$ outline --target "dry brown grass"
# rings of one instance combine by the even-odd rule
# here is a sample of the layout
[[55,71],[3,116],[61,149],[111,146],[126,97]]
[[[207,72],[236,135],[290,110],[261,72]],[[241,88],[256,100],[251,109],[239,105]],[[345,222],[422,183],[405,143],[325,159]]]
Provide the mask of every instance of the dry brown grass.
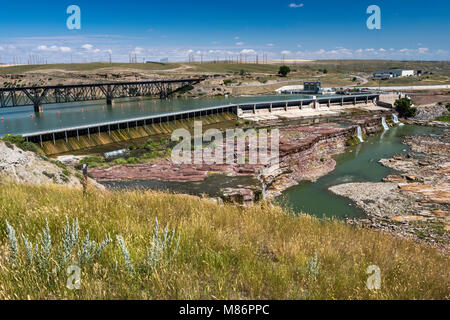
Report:
[[[84,199],[80,191],[57,187],[43,187],[2,184],[0,190],[0,243],[3,256],[0,266],[0,299],[230,299],[449,299],[449,259],[433,248],[373,231],[355,229],[339,221],[320,221],[312,217],[291,215],[279,208],[263,204],[250,209],[245,209],[227,205],[222,206],[188,197],[149,192],[92,193]],[[98,263],[83,270],[81,291],[66,290],[67,275],[62,275],[46,278],[20,263],[14,268],[7,260],[7,237],[5,226],[6,219],[15,227],[18,236],[24,232],[34,241],[48,218],[54,245],[60,239],[66,216],[79,219],[81,231],[90,230],[91,238],[100,241],[109,233],[123,236],[133,263],[137,266],[147,253],[156,216],[162,225],[168,224],[182,234],[179,251],[172,263],[153,272],[127,273],[116,241],[109,247]],[[370,292],[366,287],[366,270],[371,264],[381,267],[382,290]],[[320,267],[318,275],[314,277],[305,272],[305,264],[313,258],[316,251]],[[20,250],[24,249],[23,242],[19,240]]]

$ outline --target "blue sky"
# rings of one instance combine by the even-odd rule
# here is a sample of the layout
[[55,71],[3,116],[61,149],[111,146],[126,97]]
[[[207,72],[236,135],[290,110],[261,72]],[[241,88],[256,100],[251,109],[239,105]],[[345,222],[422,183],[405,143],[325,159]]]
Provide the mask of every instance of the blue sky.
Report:
[[[1,3],[0,18],[0,54],[3,63],[21,62],[26,63],[30,55],[41,61],[54,62],[85,62],[109,60],[109,54],[114,61],[128,62],[130,54],[136,55],[139,61],[167,58],[171,61],[187,61],[189,55],[194,55],[198,60],[202,54],[205,59],[236,57],[241,53],[253,58],[257,55],[268,54],[269,58],[278,59],[284,56],[288,59],[370,59],[439,60],[450,60],[450,4],[444,0],[423,1],[413,0],[270,0],[250,0],[206,1],[202,0],[142,1],[131,0],[125,1],[78,0],[68,1],[21,1]],[[69,5],[78,5],[81,9],[81,30],[68,30],[66,23],[68,16],[66,10]],[[366,11],[370,5],[378,5],[381,10],[381,30],[369,30],[365,24],[369,16]]]

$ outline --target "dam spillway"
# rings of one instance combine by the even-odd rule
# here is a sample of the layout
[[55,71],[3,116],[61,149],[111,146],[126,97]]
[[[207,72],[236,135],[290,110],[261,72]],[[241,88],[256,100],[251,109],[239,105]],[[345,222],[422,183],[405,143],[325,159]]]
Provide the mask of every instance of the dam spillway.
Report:
[[[380,97],[376,94],[320,97],[296,96],[265,96],[214,100],[210,99],[183,101],[183,99],[176,99],[172,101],[140,100],[118,102],[112,108],[98,105],[94,108],[82,105],[72,106],[67,110],[62,106],[56,107],[52,106],[39,119],[22,113],[19,117],[13,112],[4,115],[7,119],[12,118],[10,122],[3,120],[0,124],[0,136],[10,135],[21,135],[29,141],[42,145],[49,140],[55,144],[58,139],[67,141],[72,138],[79,140],[81,136],[86,136],[89,140],[94,134],[100,136],[104,134],[111,136],[113,131],[124,130],[128,132],[132,129],[145,131],[148,127],[195,119],[199,119],[220,114],[233,114],[238,115],[264,109],[271,111],[280,110],[327,107],[334,105],[356,104],[374,102]],[[41,120],[45,125],[48,113],[51,115],[49,124],[40,130],[36,128]],[[90,114],[94,115],[92,121],[88,120]],[[178,110],[171,112],[164,112],[164,110]],[[131,115],[142,115],[135,117],[128,117]],[[127,112],[130,107],[134,112]],[[229,102],[229,104],[219,104],[223,102]]]

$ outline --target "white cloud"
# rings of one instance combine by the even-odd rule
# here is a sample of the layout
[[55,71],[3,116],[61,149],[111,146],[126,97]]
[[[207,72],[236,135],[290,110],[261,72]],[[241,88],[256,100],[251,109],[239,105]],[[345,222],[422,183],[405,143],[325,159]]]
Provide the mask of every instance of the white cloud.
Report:
[[239,53],[244,54],[256,54],[256,51],[252,49],[244,49]]
[[53,45],[54,46],[41,45],[37,47],[37,50],[41,51],[50,52],[57,52],[59,51],[64,53],[71,52],[72,49],[68,47],[60,47]]
[[0,51],[4,51],[4,49],[1,45],[0,47]]
[[233,39],[236,40],[240,40],[240,38],[241,37],[237,36]]
[[300,8],[304,7],[304,4],[303,3],[295,4],[297,3],[292,3],[288,6],[291,8]]
[[276,45],[272,43],[268,43],[267,46],[269,47],[273,47]]
[[285,50],[280,53],[283,55],[292,55],[292,52],[288,50]]
[[238,42],[237,41],[236,46],[242,46],[246,43],[242,42]]
[[57,47],[55,46],[49,47],[45,45],[41,45],[36,48],[40,51],[57,51]]
[[300,44],[297,45],[298,48],[302,48],[302,45]]
[[88,51],[91,51],[94,47],[94,46],[90,44],[86,44],[82,46],[82,48]]
[[429,49],[427,48],[419,48],[418,51],[419,54],[425,54],[429,52]]

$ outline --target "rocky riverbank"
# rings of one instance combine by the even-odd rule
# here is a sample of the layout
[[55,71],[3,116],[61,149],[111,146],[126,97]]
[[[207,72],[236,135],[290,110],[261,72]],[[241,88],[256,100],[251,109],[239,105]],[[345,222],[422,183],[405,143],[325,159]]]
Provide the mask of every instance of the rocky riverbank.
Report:
[[446,250],[450,248],[450,136],[448,131],[442,135],[407,137],[404,142],[413,151],[405,156],[396,156],[390,159],[379,160],[381,164],[394,170],[396,174],[387,176],[382,183],[354,183],[335,186],[330,189],[334,193],[351,199],[368,214],[368,219],[350,220],[349,223],[364,227],[379,229],[399,235],[408,236],[436,244]]
[[433,106],[428,106],[418,107],[416,117],[415,115],[414,120],[419,121],[433,121],[437,118],[449,112],[445,105],[431,105]]
[[[165,158],[155,159],[148,163],[119,165],[108,168],[99,167],[89,170],[92,177],[99,181],[159,180],[166,181],[192,183],[202,181],[212,174],[222,174],[233,177],[240,176],[250,176],[260,179],[262,185],[256,186],[259,191],[255,191],[255,186],[223,190],[223,200],[244,199],[246,204],[250,204],[261,198],[262,186],[263,181],[265,185],[265,197],[273,198],[281,194],[281,192],[305,180],[314,181],[334,170],[337,162],[331,156],[344,152],[349,145],[360,142],[356,136],[358,126],[360,126],[364,135],[374,134],[382,130],[380,117],[370,116],[359,116],[351,119],[343,119],[337,118],[332,121],[313,125],[279,124],[258,123],[258,129],[270,127],[279,129],[280,135],[280,142],[279,147],[280,159],[279,166],[267,167],[260,165],[245,164],[209,165],[205,164],[193,165],[175,164],[171,159]],[[246,157],[250,151],[249,146],[246,147]]]
[[[12,143],[6,142],[0,140],[0,183],[15,182],[20,183],[40,185],[56,184],[76,188],[82,188],[81,175],[73,169],[57,161],[52,161],[34,152],[23,150]],[[90,178],[89,185],[103,190],[105,189]]]

